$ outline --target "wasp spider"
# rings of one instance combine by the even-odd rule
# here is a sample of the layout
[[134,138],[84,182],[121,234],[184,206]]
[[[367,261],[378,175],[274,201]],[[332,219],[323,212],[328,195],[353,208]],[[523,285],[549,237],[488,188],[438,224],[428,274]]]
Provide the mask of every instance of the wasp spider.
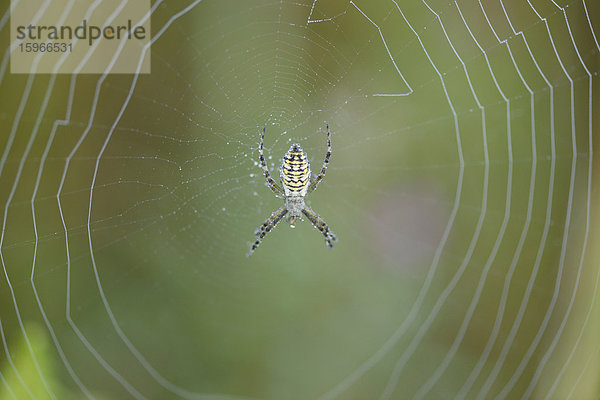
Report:
[[293,229],[297,220],[302,218],[302,214],[322,233],[329,248],[333,247],[337,238],[322,218],[306,205],[304,200],[307,195],[315,190],[325,175],[331,154],[331,143],[329,127],[327,123],[327,150],[321,171],[310,183],[310,167],[306,154],[300,145],[294,143],[284,156],[280,171],[280,177],[283,188],[271,177],[263,154],[265,129],[263,127],[259,148],[259,158],[268,186],[277,197],[285,199],[285,204],[273,213],[255,232],[256,239],[247,255],[250,256],[260,244],[263,239],[280,221],[285,216],[289,213],[288,221]]

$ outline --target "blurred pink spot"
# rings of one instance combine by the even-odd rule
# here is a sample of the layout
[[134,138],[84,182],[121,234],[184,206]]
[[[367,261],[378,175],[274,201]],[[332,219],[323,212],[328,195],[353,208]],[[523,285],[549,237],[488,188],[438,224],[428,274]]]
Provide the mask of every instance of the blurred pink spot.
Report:
[[428,266],[441,239],[450,214],[448,201],[440,189],[433,185],[419,184],[410,186],[404,186],[402,192],[389,192],[373,203],[368,221],[374,249],[380,252],[382,259],[386,261],[386,265],[401,270],[413,270]]

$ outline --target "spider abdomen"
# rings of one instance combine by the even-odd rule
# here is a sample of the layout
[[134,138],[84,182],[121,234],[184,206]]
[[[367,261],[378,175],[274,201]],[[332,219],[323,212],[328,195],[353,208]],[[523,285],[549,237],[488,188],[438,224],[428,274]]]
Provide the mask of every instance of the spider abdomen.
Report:
[[308,162],[306,154],[300,146],[296,144],[293,144],[283,158],[283,162],[281,168],[281,179],[286,196],[305,196],[307,191],[310,179],[310,166]]

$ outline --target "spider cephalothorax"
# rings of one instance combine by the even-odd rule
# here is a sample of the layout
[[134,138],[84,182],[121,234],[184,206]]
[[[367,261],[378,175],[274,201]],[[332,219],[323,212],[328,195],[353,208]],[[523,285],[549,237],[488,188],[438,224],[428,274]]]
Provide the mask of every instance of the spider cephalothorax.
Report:
[[251,255],[260,244],[265,235],[273,229],[285,215],[289,213],[288,221],[293,228],[298,219],[302,219],[302,215],[306,216],[317,229],[324,235],[327,246],[331,248],[337,239],[326,223],[309,207],[305,204],[304,197],[315,190],[319,183],[324,177],[331,154],[331,142],[329,128],[327,124],[327,143],[328,149],[320,172],[311,183],[310,180],[310,166],[306,154],[300,145],[294,143],[285,155],[280,170],[280,177],[283,188],[274,181],[270,174],[263,154],[265,129],[262,132],[259,148],[259,158],[268,186],[277,196],[285,199],[285,204],[277,210],[255,231],[256,239],[247,255]]

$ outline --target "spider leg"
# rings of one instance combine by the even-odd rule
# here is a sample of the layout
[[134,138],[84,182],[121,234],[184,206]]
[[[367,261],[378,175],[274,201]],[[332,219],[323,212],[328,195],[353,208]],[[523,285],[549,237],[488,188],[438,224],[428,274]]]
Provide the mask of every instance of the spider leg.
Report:
[[266,163],[263,151],[264,147],[264,140],[265,132],[266,128],[263,128],[259,148],[259,154],[260,164],[263,170],[264,175],[267,181],[268,186],[273,192],[276,196],[280,197],[284,197],[284,192],[282,188],[275,182],[271,176]]
[[268,227],[273,223],[273,221],[277,220],[276,224],[287,212],[286,206],[284,205],[272,213],[270,217],[266,219],[264,223],[254,231],[255,236],[259,236]]
[[312,191],[316,189],[321,180],[324,178],[332,151],[330,133],[328,124],[326,124],[327,128],[327,144],[328,148],[325,157],[322,168],[320,172],[311,183],[307,190],[307,194],[311,193]]
[[287,207],[283,206],[270,215],[271,216],[254,232],[257,238],[246,255],[248,257],[253,253],[260,244],[267,233],[271,231],[280,221],[288,212]]
[[337,239],[336,235],[331,231],[325,221],[309,207],[307,206],[301,211],[322,234],[325,238],[326,243],[329,248],[332,248]]

